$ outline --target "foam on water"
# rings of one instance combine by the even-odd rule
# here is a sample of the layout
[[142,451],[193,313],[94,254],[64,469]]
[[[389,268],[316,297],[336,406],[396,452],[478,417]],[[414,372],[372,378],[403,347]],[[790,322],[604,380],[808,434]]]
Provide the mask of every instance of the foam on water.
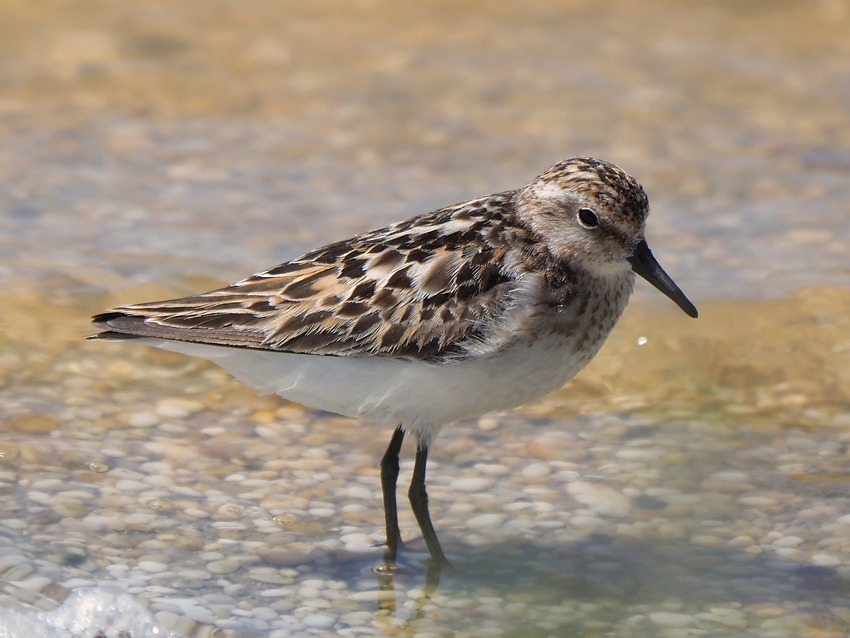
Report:
[[179,635],[165,628],[154,619],[149,610],[130,595],[111,587],[81,588],[72,592],[61,606],[49,612],[40,611],[16,602],[7,603],[0,606],[0,638],[124,638],[179,638]]

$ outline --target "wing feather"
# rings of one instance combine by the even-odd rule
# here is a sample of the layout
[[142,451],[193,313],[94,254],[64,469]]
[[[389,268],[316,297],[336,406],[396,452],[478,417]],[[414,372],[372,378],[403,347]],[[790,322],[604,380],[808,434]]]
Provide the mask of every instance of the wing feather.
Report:
[[506,243],[493,241],[494,208],[507,205],[513,193],[506,193],[442,210],[314,250],[300,258],[280,265],[223,288],[185,298],[122,306],[93,317],[94,325],[105,330],[103,338],[150,337],[296,353],[345,356],[370,355],[441,361],[454,360],[480,351],[481,343],[510,308],[518,287],[517,273],[510,271]]

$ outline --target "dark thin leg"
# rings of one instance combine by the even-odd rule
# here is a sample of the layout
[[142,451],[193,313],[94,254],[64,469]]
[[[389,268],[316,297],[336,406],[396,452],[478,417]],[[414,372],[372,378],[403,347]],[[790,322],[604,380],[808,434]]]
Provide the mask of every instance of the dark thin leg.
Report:
[[380,463],[381,471],[381,481],[385,515],[387,546],[385,558],[388,563],[395,563],[400,539],[400,533],[397,514],[396,486],[399,473],[399,455],[404,437],[404,430],[399,425],[394,432],[388,447]]
[[448,565],[448,561],[442,550],[429,515],[428,504],[428,497],[425,485],[425,476],[428,452],[427,448],[420,445],[417,449],[412,480],[408,494],[412,509],[434,563],[439,566]]

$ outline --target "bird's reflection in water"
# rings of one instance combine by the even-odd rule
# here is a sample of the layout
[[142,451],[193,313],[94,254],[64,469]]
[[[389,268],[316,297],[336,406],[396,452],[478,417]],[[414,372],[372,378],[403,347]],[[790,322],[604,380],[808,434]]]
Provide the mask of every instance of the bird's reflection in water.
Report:
[[[399,568],[396,564],[383,563],[372,568],[377,578],[379,594],[378,599],[378,609],[375,617],[376,625],[381,626],[391,625],[397,630],[399,604],[396,589],[396,579],[399,574]],[[445,565],[428,558],[426,562],[425,581],[420,593],[413,601],[408,618],[404,621],[403,630],[415,630],[416,624],[426,616],[426,607],[439,586]]]

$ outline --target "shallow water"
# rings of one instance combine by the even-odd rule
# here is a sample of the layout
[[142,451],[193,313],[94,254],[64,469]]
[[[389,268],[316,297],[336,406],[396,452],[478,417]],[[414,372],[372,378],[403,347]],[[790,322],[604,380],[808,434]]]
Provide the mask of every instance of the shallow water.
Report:
[[[520,8],[435,2],[408,6],[385,2],[232,5],[221,3],[20,3],[0,7],[0,324],[0,568],[7,635],[15,617],[33,623],[33,607],[50,611],[78,587],[124,591],[181,635],[208,635],[215,626],[235,635],[598,636],[845,636],[850,630],[850,230],[847,214],[850,190],[850,10],[844,2],[644,3],[636,6],[527,2]],[[89,315],[119,303],[187,294],[237,279],[328,241],[456,201],[521,185],[550,164],[568,155],[596,155],[618,163],[643,182],[654,205],[647,235],[655,253],[702,312],[693,322],[642,282],[626,315],[597,359],[568,387],[520,410],[448,427],[437,442],[428,469],[432,514],[454,568],[430,591],[415,521],[403,512],[403,570],[391,583],[374,576],[382,533],[377,463],[390,433],[256,394],[204,362],[126,345],[85,342]]]

